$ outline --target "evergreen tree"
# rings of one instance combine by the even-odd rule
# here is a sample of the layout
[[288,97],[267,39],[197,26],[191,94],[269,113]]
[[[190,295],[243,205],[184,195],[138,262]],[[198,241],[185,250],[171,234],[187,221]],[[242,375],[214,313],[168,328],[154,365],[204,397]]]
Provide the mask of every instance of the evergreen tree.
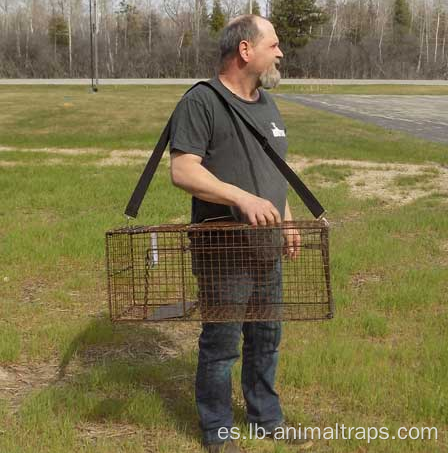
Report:
[[315,0],[276,0],[273,4],[271,20],[275,28],[280,40],[282,46],[286,48],[297,48],[306,45],[313,32],[313,27],[325,23],[328,19],[326,15],[322,9],[315,5]]
[[225,23],[225,18],[221,5],[220,0],[214,0],[212,12],[210,20],[210,28],[212,32],[212,33],[216,34],[220,32],[224,27]]
[[48,34],[52,43],[56,46],[56,45],[60,45],[67,46],[68,44],[68,24],[65,18],[61,15],[54,15],[50,17],[48,28]]
[[395,37],[400,37],[405,34],[409,33],[411,25],[411,15],[410,11],[409,6],[405,0],[395,0],[394,7],[393,23],[394,29],[394,33]]
[[[257,0],[253,0],[252,3],[252,14],[256,15],[261,16],[261,11],[260,6]],[[248,14],[250,10],[250,1],[248,0],[246,4],[246,6],[244,10],[245,14]]]

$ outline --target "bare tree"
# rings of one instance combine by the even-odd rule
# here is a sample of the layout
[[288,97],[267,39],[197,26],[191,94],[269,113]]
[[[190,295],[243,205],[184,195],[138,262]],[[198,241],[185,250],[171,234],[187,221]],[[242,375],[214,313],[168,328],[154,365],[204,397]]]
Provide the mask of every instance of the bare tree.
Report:
[[[374,78],[411,77],[448,78],[448,0],[405,0],[410,10],[410,24],[402,40],[393,40],[393,0],[319,0],[329,18],[328,22],[322,24],[307,45],[298,51],[297,55],[287,54],[282,65],[283,75],[293,77],[369,77]],[[103,77],[204,77],[212,75],[217,56],[217,36],[212,34],[206,25],[205,14],[211,0],[96,0],[99,6],[96,41],[98,45],[98,74]],[[90,73],[90,40],[88,0],[0,0],[0,77],[87,77]],[[247,10],[248,0],[221,0],[222,10],[229,19]],[[266,12],[270,13],[273,0],[259,0]]]
[[176,48],[177,50],[177,59],[180,60],[181,51],[187,28],[185,21],[185,12],[182,6],[183,1],[179,0],[163,0],[163,5],[166,13],[176,27],[178,35]]
[[231,18],[241,14],[243,8],[242,3],[240,0],[221,0],[223,12],[228,22]]

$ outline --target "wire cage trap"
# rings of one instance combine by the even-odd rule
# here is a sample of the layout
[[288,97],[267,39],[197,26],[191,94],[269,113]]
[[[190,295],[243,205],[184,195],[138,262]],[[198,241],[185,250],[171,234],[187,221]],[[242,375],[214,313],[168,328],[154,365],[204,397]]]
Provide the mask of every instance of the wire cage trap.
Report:
[[[251,226],[244,224],[218,222],[187,225],[133,226],[111,230],[106,233],[107,272],[111,321],[157,321],[170,320],[218,322],[225,321],[289,320],[320,320],[332,318],[334,311],[329,270],[328,224],[322,220],[308,221],[290,221],[274,227]],[[286,253],[287,235],[300,234],[297,257],[291,259]]]

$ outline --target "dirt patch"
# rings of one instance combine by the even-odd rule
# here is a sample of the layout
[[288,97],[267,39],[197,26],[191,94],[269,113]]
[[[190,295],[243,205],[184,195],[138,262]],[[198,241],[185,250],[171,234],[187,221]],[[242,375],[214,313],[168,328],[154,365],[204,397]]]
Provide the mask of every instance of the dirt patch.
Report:
[[[61,158],[50,158],[52,159],[47,159],[38,163],[34,163],[31,165],[36,166],[36,165],[43,166],[63,165],[68,163]],[[21,161],[4,161],[0,160],[0,167],[29,167],[30,163],[29,162]]]
[[359,288],[370,282],[375,282],[377,283],[383,280],[384,278],[382,275],[374,273],[355,273],[351,278],[351,285],[355,288]]
[[197,348],[197,343],[201,330],[201,322],[178,322],[173,328],[169,329],[168,324],[163,322],[161,323],[153,323],[152,325],[162,333],[167,335],[170,343],[177,346],[176,349],[178,355],[182,354],[193,349]]
[[80,436],[87,439],[95,441],[99,439],[122,437],[127,437],[135,435],[139,432],[136,426],[129,425],[123,424],[112,424],[88,423],[82,423],[77,426],[77,430]]
[[445,240],[440,243],[440,249],[443,253],[440,257],[438,262],[439,266],[444,267],[448,267],[448,240]]
[[111,152],[112,157],[113,156],[120,157],[127,157],[134,158],[138,157],[140,158],[149,159],[150,156],[153,150],[139,150],[135,149],[137,150],[130,150],[122,151],[116,150]]
[[7,383],[12,381],[13,379],[13,374],[8,371],[7,370],[0,367],[0,383],[2,384],[2,388],[5,382]]
[[[108,157],[101,159],[93,164],[100,167],[109,166],[116,166],[137,165],[135,164],[141,165],[145,163],[149,158],[152,152],[152,150],[145,151],[141,150],[131,150],[127,151],[112,151]],[[163,157],[167,158],[167,152]],[[90,163],[85,165],[91,165]]]
[[[122,157],[107,157],[96,162],[92,164],[99,167],[119,166],[123,166],[134,165],[138,164],[140,165],[144,164],[145,161],[141,159],[134,159]],[[88,165],[92,165],[90,164],[85,164]]]
[[0,146],[0,152],[4,151],[25,152],[44,153],[51,154],[66,155],[73,156],[87,154],[94,154],[106,151],[105,150],[92,148],[81,149],[61,148],[33,148],[29,149],[27,148],[23,149],[11,147]]
[[18,409],[24,397],[30,392],[37,389],[43,389],[58,379],[58,366],[56,362],[39,364],[26,364],[28,365],[16,364],[6,365],[0,366],[0,398],[6,399],[14,411]]
[[63,369],[63,375],[70,374],[74,374],[78,367],[92,366],[105,360],[115,361],[116,360],[150,361],[155,359],[160,362],[175,358],[181,355],[181,349],[170,343],[159,343],[156,338],[153,340],[140,340],[128,341],[118,345],[112,345],[108,344],[95,346],[90,346],[82,351],[78,351],[76,356],[69,367]]
[[116,344],[91,345],[85,349],[77,352],[77,358],[81,360],[83,364],[90,366],[107,358],[109,360],[121,360],[125,359],[140,360],[155,360],[162,362],[176,358],[181,356],[188,351],[194,350],[197,346],[197,342],[200,332],[200,322],[178,323],[174,326],[163,322],[159,323],[142,324],[139,326],[143,334],[145,329],[147,329],[157,332],[148,338],[145,333],[144,338],[130,338],[122,343]]
[[[309,167],[320,165],[341,166],[350,167],[351,173],[345,180],[354,196],[361,198],[379,198],[391,204],[406,204],[428,195],[442,191],[446,191],[448,187],[448,167],[436,164],[384,164],[375,162],[347,160],[298,158],[291,160],[291,167],[300,172]],[[403,187],[396,184],[396,179],[400,177],[420,177],[424,175],[431,175],[429,183],[418,183]]]
[[440,247],[443,252],[447,252],[448,254],[448,241],[442,241]]
[[93,445],[100,441],[109,440],[109,442],[117,441],[118,442],[126,440],[136,439],[143,444],[144,453],[155,453],[159,451],[158,445],[165,436],[175,436],[176,433],[157,430],[146,427],[121,423],[112,423],[108,421],[107,423],[93,422],[85,422],[79,423],[76,427],[78,438]]
[[117,156],[124,157],[135,157],[148,158],[153,150],[151,149],[110,150],[99,148],[50,148],[52,147],[44,148],[20,148],[4,146],[0,146],[0,152],[18,152],[41,153],[72,156],[83,155],[90,155],[104,153],[110,153]]
[[[56,360],[38,363],[25,363],[0,365],[0,398],[7,401],[13,412],[19,408],[23,400],[31,391],[43,389],[51,385],[58,385],[68,381],[87,367],[93,366],[106,360],[135,360],[163,362],[181,356],[187,352],[197,348],[197,342],[200,331],[200,322],[194,323],[179,323],[175,326],[169,326],[165,323],[152,323],[141,328],[155,329],[164,335],[164,339],[157,336],[151,339],[141,340],[132,339],[117,345],[110,344],[96,345],[91,345],[84,349],[76,352],[72,359],[65,366]],[[172,376],[171,379],[184,378],[185,374],[181,376]]]
[[9,167],[24,166],[25,164],[25,163],[13,161],[4,161],[0,160],[0,167]]
[[31,280],[24,283],[22,290],[22,301],[26,303],[33,303],[40,302],[41,298],[41,294],[47,289],[47,285],[42,281],[38,281]]
[[[0,149],[0,156],[2,152],[25,152],[51,154],[63,156],[98,155],[102,154],[107,156],[96,161],[84,164],[88,166],[93,165],[101,167],[110,166],[143,165],[148,160],[152,152],[152,149],[144,150],[139,149],[129,150],[114,150],[110,151],[105,149],[93,148],[80,149],[54,148],[20,149],[12,147],[1,146]],[[33,163],[33,165],[62,165],[70,163],[59,157],[56,157]],[[0,160],[0,167],[30,166],[30,162],[16,161]],[[169,153],[167,151],[162,157],[164,160],[168,158]]]

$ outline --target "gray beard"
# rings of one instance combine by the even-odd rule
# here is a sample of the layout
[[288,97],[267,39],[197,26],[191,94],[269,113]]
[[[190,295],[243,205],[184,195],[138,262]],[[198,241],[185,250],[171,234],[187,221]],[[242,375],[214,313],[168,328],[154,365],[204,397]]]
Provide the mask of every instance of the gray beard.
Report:
[[264,89],[271,89],[277,87],[279,83],[281,78],[281,74],[280,73],[275,66],[276,65],[272,65],[272,67],[265,71],[260,75],[260,79],[261,85]]

